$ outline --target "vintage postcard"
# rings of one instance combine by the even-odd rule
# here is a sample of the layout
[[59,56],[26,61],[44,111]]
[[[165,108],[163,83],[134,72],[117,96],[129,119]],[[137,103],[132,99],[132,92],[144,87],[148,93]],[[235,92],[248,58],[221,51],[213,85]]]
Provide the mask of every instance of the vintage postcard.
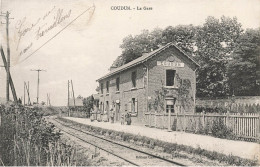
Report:
[[0,166],[234,166],[260,166],[260,0],[53,0],[0,0],[0,33]]

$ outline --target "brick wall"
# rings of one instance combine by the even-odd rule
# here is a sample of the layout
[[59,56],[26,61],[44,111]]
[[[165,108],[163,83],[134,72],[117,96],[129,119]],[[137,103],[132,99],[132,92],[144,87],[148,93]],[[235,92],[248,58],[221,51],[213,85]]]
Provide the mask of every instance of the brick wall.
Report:
[[[130,108],[129,106],[132,99],[133,98],[137,99],[137,107],[138,111],[136,116],[132,115],[132,121],[135,125],[143,122],[141,120],[144,114],[144,111],[146,111],[146,101],[144,101],[145,97],[144,77],[144,70],[143,68],[144,66],[140,64],[140,65],[134,67],[110,77],[100,81],[100,83],[104,83],[104,87],[103,94],[100,98],[100,102],[104,102],[109,101],[110,106],[118,101],[120,101],[120,109],[119,118],[123,113],[125,114]],[[136,83],[136,87],[137,88],[133,89],[131,77],[133,71],[136,71],[137,76]],[[116,78],[120,76],[120,84],[119,91],[116,91]],[[110,82],[109,94],[106,94],[106,88],[105,84],[108,79]],[[100,92],[101,94],[101,89]]]
[[[195,65],[193,64],[175,48],[171,47],[172,48],[167,49],[160,53],[156,56],[148,61],[147,64],[149,67],[149,84],[148,89],[149,95],[152,99],[150,101],[155,98],[155,90],[160,90],[162,86],[166,86],[166,69],[171,69],[176,70],[176,75],[178,75],[181,80],[184,81],[185,79],[190,81],[191,82],[191,86],[187,100],[192,105],[190,106],[183,106],[180,99],[177,97],[176,101],[175,106],[181,106],[182,113],[183,112],[193,112],[194,110],[195,95],[196,89],[196,80],[195,69]],[[171,67],[159,66],[157,65],[157,61],[171,61],[169,60],[174,60],[174,62],[184,63],[184,67]],[[174,85],[180,89],[181,83],[182,82],[175,77],[175,80]],[[175,91],[173,90],[168,90],[171,91]],[[177,94],[178,90],[176,90]]]
[[[155,91],[160,89],[165,86],[166,74],[166,69],[171,69],[176,70],[176,76],[179,75],[179,80],[175,79],[175,86],[180,88],[181,84],[181,80],[189,80],[191,84],[186,100],[192,105],[184,106],[188,103],[182,103],[180,99],[177,98],[176,102],[176,106],[182,106],[182,112],[194,112],[195,93],[196,87],[195,65],[178,51],[178,50],[171,46],[143,64],[138,65],[116,74],[100,81],[100,83],[103,83],[103,95],[100,89],[100,102],[106,103],[108,100],[110,106],[118,101],[120,102],[120,108],[119,119],[122,113],[129,112],[129,106],[132,99],[133,98],[137,99],[137,105],[138,113],[136,116],[132,116],[132,124],[144,124],[144,113],[147,112],[147,103],[152,102],[156,95]],[[156,61],[169,61],[180,62],[184,63],[184,67],[172,67],[158,66]],[[131,77],[133,71],[136,71],[137,77],[136,83],[136,87],[137,88],[133,89]],[[120,76],[120,87],[119,91],[116,91],[116,78]],[[148,93],[147,90],[147,81],[146,67],[147,65],[149,70],[149,74]],[[109,94],[107,94],[106,89],[106,82],[108,79],[110,81]],[[177,91],[174,93],[178,94],[178,90],[170,90],[169,93],[172,91]],[[152,98],[148,100],[148,96]]]

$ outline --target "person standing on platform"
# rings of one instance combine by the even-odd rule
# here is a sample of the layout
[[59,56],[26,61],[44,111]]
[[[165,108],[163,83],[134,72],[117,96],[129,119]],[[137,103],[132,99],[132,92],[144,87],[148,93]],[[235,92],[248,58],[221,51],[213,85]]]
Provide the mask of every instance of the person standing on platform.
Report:
[[125,121],[125,117],[123,113],[121,116],[121,125],[124,125]]
[[115,113],[114,112],[114,108],[112,107],[110,111],[111,116],[110,114],[111,118],[111,123],[114,123],[114,117]]

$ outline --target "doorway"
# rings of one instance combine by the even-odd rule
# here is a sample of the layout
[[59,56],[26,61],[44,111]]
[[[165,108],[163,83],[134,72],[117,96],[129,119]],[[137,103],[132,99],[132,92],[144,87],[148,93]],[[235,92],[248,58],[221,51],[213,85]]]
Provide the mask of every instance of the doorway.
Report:
[[118,103],[120,102],[116,103],[116,113],[115,118],[116,116],[116,121],[120,121],[120,103]]

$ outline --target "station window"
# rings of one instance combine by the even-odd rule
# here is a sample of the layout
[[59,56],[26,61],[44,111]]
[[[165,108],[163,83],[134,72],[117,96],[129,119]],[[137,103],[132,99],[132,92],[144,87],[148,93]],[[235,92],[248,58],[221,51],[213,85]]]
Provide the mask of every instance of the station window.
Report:
[[106,92],[109,93],[109,81],[106,81]]
[[103,102],[100,102],[100,106],[99,106],[101,113],[104,113],[104,106]]
[[167,114],[170,110],[172,114],[173,112],[174,114],[174,105],[166,105],[166,112]]
[[166,86],[174,86],[174,80],[176,71],[174,70],[166,70]]
[[99,101],[96,101],[96,107],[99,108]]
[[132,82],[132,87],[135,88],[136,86],[136,77],[137,79],[136,75],[136,71],[135,71],[131,73],[133,74],[131,76]]
[[105,111],[108,112],[109,110],[109,101],[106,101],[106,107]]
[[136,98],[132,98],[131,103],[131,113],[137,113],[137,99]]
[[166,113],[169,113],[169,111],[172,113],[174,113],[174,106],[175,100],[171,99],[167,100],[166,101]]
[[116,91],[119,91],[120,81],[119,77],[117,78],[116,79]]
[[103,84],[102,82],[100,87],[102,88],[100,88],[101,92],[102,95],[103,93]]

